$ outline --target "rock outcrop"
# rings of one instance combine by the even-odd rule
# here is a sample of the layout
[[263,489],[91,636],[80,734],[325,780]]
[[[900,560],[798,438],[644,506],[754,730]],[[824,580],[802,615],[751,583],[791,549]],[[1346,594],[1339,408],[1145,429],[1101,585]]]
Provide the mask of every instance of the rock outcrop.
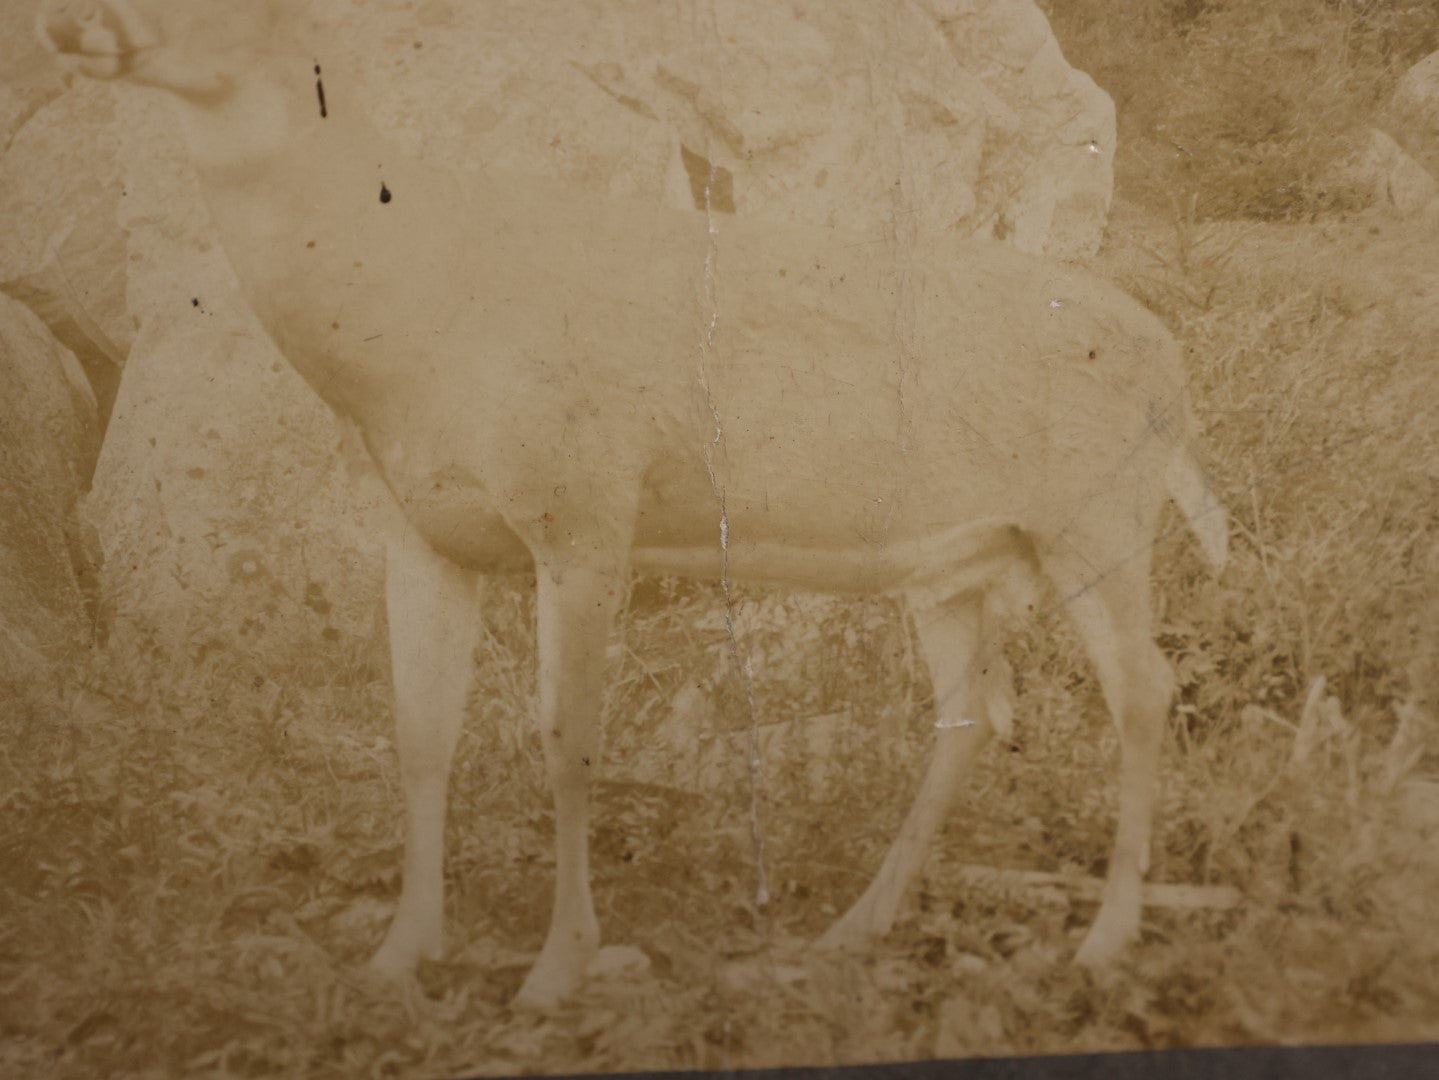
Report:
[[1097,250],[1111,193],[1115,126],[1112,102],[1090,79],[1067,65],[1043,15],[1030,0],[918,0],[886,6],[859,0],[812,0],[775,6],[748,0],[692,0],[657,6],[644,0],[538,3],[508,0],[479,7],[428,0],[412,10],[393,5],[350,5],[326,24],[338,49],[370,75],[372,108],[428,155],[464,167],[545,173],[617,195],[703,209],[708,182],[711,209],[837,226],[863,233],[946,231],[1002,236],[1023,250],[1081,259]]
[[0,455],[0,701],[14,686],[47,681],[51,671],[88,643],[95,614],[98,551],[76,510],[82,484],[98,440],[93,396],[75,358],[52,337],[37,317],[19,302],[0,295]]
[[1401,79],[1391,100],[1386,126],[1400,146],[1432,175],[1439,176],[1439,50],[1413,65]]

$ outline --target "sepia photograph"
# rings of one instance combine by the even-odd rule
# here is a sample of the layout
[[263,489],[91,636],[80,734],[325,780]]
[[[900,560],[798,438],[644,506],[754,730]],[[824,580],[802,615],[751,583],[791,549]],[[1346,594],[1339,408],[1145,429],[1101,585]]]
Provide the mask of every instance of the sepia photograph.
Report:
[[0,1074],[9,1077],[433,1078],[875,1067],[941,1077],[997,1061],[1027,1077],[1092,1054],[1087,1077],[1162,1074],[1168,1055],[1225,1048],[1205,1075],[1271,1075],[1281,1048],[1392,1048],[1407,1072],[1439,1041],[1439,5],[1432,0],[0,0]]

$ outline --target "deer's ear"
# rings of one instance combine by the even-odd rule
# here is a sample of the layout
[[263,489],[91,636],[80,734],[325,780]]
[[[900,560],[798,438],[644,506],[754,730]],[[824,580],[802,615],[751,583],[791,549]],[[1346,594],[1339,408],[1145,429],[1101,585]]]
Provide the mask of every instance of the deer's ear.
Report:
[[[37,19],[37,31],[42,44],[56,54],[83,59],[82,69],[89,75],[118,74],[119,59],[156,45],[160,38],[126,0],[93,0],[83,3],[60,0],[42,6]],[[116,68],[112,71],[96,70],[108,67]]]
[[39,41],[48,50],[63,57],[81,53],[87,29],[97,13],[97,9],[84,9],[79,4],[43,4],[36,16],[36,34]]

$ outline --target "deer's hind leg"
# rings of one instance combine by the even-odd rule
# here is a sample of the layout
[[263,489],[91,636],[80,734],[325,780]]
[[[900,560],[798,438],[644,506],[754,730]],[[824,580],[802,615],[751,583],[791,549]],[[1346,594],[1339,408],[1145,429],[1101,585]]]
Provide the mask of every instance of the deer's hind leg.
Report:
[[1101,571],[1095,572],[1096,562],[1072,552],[1041,554],[1041,562],[1082,639],[1096,670],[1106,702],[1120,735],[1121,755],[1118,824],[1100,909],[1075,958],[1086,966],[1104,964],[1139,936],[1142,880],[1148,868],[1152,816],[1163,727],[1174,688],[1171,666],[1153,641],[1150,602],[1150,549],[1147,544],[1122,554],[1122,560]]
[[919,792],[877,875],[863,894],[819,941],[823,948],[859,948],[890,931],[910,883],[922,865],[962,779],[997,727],[1008,728],[1012,678],[981,592],[970,592],[914,613],[916,629],[931,676],[938,728],[934,753]]

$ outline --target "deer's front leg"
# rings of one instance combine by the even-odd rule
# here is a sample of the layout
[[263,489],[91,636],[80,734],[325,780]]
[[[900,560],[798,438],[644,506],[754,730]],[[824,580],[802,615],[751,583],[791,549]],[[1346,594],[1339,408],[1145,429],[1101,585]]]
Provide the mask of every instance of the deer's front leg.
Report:
[[408,525],[387,550],[386,594],[396,713],[396,738],[407,818],[407,830],[401,896],[385,940],[370,962],[373,969],[392,978],[410,972],[420,958],[437,958],[442,951],[444,828],[448,778],[473,672],[473,654],[481,624],[476,577],[438,556]]
[[591,896],[588,861],[589,800],[591,777],[599,765],[601,701],[607,678],[606,648],[613,619],[624,598],[626,579],[621,571],[572,565],[556,565],[537,558],[540,727],[555,807],[556,853],[556,887],[551,923],[542,951],[521,988],[518,1001],[547,1009],[575,990],[599,945],[599,931]]

